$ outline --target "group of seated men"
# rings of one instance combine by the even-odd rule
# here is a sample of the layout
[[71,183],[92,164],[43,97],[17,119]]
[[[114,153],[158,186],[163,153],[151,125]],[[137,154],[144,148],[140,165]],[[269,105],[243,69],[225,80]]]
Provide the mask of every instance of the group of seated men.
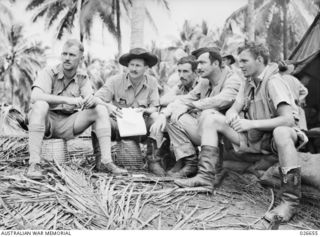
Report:
[[[92,138],[94,149],[99,150],[96,160],[96,171],[107,172],[117,175],[125,175],[129,171],[118,166],[111,159],[111,140],[120,139],[116,119],[122,116],[121,108],[131,107],[144,114],[148,135],[146,139],[147,147],[147,162],[150,172],[160,176],[168,175],[175,178],[175,183],[182,187],[205,187],[211,190],[221,181],[221,170],[223,159],[222,138],[229,141],[236,152],[249,153],[278,154],[282,184],[281,204],[266,214],[266,219],[271,221],[278,217],[285,222],[291,218],[298,206],[301,195],[301,170],[296,149],[306,142],[306,137],[299,127],[299,115],[292,89],[279,73],[278,68],[269,62],[269,52],[263,44],[249,43],[239,50],[239,66],[243,75],[223,65],[221,54],[216,48],[203,48],[193,51],[191,55],[180,59],[177,64],[177,69],[181,82],[159,99],[158,83],[156,79],[148,74],[148,69],[157,64],[158,60],[156,56],[141,48],[135,48],[120,57],[119,63],[127,68],[126,72],[106,79],[105,83],[95,94],[88,76],[79,68],[83,55],[84,49],[81,43],[76,40],[67,40],[63,47],[60,65],[48,67],[40,72],[32,87],[31,106],[29,114],[29,147],[30,157],[27,177],[40,180],[43,176],[40,153],[43,138],[55,138],[72,139],[92,126]],[[173,148],[176,164],[168,171],[164,170],[160,163],[163,158],[163,133],[167,133]]]

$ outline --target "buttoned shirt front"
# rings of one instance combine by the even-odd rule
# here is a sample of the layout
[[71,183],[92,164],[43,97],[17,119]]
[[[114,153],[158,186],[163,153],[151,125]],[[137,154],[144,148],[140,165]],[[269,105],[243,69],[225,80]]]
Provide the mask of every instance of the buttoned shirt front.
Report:
[[[72,79],[68,79],[64,76],[62,64],[60,64],[53,67],[48,67],[43,70],[38,74],[37,78],[34,82],[32,88],[36,87],[41,89],[44,93],[61,96],[72,97],[85,97],[90,94],[93,94],[93,89],[90,81],[86,73],[82,70],[78,69]],[[68,112],[72,112],[77,109],[74,105],[62,104],[50,104],[50,110],[62,110]]]
[[120,74],[115,76],[114,76],[107,80],[103,87],[98,90],[95,95],[102,100],[107,103],[112,102],[116,106],[122,108],[126,108],[131,107],[135,108],[140,107],[148,108],[149,107],[155,107],[159,106],[159,96],[157,80],[153,76],[145,75],[139,86],[135,89],[130,79],[128,74]]

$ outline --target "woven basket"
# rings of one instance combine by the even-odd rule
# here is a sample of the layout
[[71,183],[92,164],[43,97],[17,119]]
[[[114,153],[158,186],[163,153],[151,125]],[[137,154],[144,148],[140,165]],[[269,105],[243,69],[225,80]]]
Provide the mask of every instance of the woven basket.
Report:
[[143,156],[142,155],[139,143],[133,140],[121,140],[116,143],[112,148],[113,159],[115,163],[119,166],[125,167],[126,169],[131,170],[142,170],[144,166]]
[[67,162],[69,159],[69,154],[67,150],[67,144],[66,140],[62,139],[46,139],[48,140],[43,140],[41,151],[41,157],[46,160],[51,161],[55,160],[59,164]]

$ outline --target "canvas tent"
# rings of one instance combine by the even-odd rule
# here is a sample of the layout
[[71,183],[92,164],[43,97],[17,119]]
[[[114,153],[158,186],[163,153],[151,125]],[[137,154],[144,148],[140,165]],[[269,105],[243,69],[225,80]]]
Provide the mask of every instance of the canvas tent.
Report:
[[306,99],[306,103],[307,105],[305,109],[308,124],[308,128],[320,127],[320,11],[315,19],[301,40],[298,45],[293,51],[289,58],[290,61],[294,63],[296,67],[293,74],[301,80],[305,84],[309,91],[309,93]]

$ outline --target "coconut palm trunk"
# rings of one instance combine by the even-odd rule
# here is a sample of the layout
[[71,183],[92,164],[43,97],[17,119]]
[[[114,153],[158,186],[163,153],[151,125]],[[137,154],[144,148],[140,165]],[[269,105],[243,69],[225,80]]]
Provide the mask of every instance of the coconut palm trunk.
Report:
[[144,32],[145,12],[145,0],[135,0],[131,3],[133,3],[131,23],[131,31],[130,48],[141,47],[145,46],[144,45]]
[[116,0],[115,5],[116,3],[116,30],[117,34],[116,38],[117,36],[118,50],[118,51],[119,56],[122,52],[122,40],[121,33],[120,16],[120,3],[119,1],[121,0]]
[[255,39],[255,27],[254,10],[254,0],[248,0],[248,6],[247,15],[248,13],[247,22],[248,41],[250,42],[253,42]]
[[288,13],[288,6],[289,0],[284,0],[280,3],[282,3],[283,19],[283,58],[286,59],[287,59],[288,55]]

